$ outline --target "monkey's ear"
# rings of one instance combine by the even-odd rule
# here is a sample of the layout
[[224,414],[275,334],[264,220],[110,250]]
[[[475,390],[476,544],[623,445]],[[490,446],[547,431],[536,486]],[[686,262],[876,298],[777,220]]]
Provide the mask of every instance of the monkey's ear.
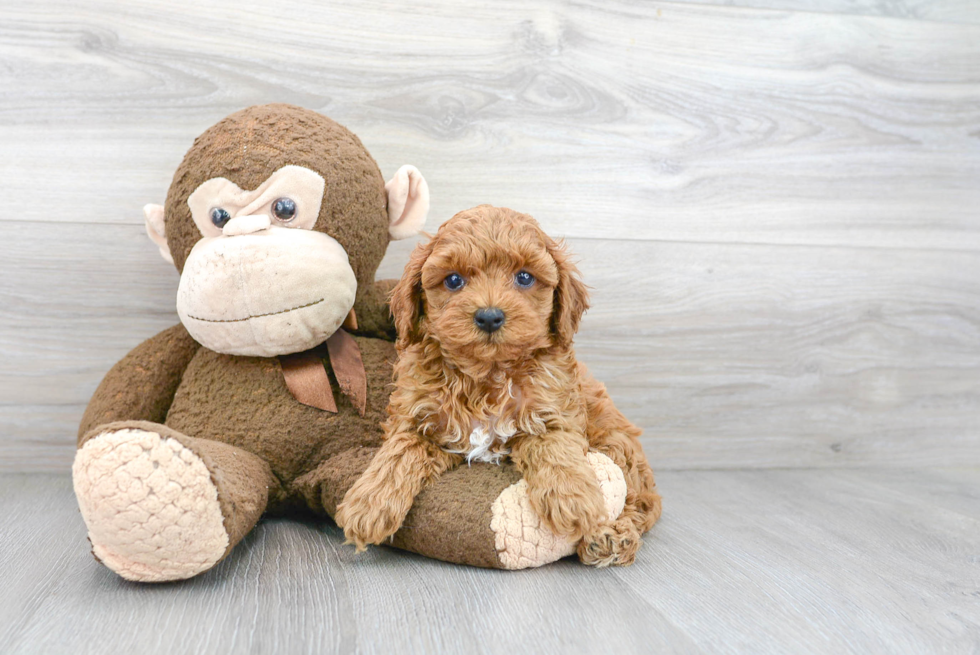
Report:
[[166,238],[164,207],[157,204],[148,204],[143,207],[145,218],[145,226],[147,233],[152,241],[159,247],[161,255],[170,265],[174,263]]
[[429,208],[429,191],[425,179],[416,167],[404,164],[385,185],[389,220],[389,234],[393,241],[415,236],[423,228]]

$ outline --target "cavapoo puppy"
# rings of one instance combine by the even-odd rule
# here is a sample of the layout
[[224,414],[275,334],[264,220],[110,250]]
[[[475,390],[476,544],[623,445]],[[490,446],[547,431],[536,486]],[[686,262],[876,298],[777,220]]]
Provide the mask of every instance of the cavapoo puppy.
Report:
[[[661,503],[650,468],[638,441],[640,431],[615,408],[603,385],[595,381],[575,357],[571,342],[588,303],[587,292],[564,247],[547,236],[532,217],[504,208],[484,205],[456,214],[429,242],[416,247],[390,302],[398,333],[395,389],[390,400],[385,441],[371,464],[348,492],[335,515],[348,540],[362,550],[369,544],[379,544],[398,531],[415,498],[427,482],[464,462],[512,460],[524,477],[531,506],[555,533],[582,540],[577,550],[581,562],[598,566],[631,564],[643,534],[659,519]],[[604,453],[622,468],[628,488],[624,511],[614,522],[607,519],[602,493],[585,455],[591,449]]]

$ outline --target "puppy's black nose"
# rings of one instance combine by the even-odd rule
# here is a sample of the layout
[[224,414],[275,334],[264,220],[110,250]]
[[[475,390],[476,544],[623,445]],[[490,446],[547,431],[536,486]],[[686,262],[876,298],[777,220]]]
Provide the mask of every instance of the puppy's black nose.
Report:
[[492,333],[498,330],[505,322],[505,315],[503,311],[496,307],[486,307],[476,311],[474,315],[474,321],[479,329],[487,333]]

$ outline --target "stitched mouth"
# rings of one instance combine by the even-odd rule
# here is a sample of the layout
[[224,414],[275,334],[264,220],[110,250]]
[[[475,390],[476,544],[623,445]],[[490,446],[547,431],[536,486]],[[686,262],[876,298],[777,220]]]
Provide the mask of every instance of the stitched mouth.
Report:
[[321,299],[302,305],[291,308],[269,313],[254,315],[236,319],[210,319],[189,315],[188,317],[199,321],[215,323],[228,323],[243,322],[252,319],[276,315],[283,314],[316,305],[325,301],[325,297]]

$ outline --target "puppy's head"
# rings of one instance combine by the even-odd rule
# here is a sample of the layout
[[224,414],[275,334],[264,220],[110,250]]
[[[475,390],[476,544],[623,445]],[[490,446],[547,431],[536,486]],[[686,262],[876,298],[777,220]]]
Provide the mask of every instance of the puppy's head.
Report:
[[483,205],[459,213],[442,225],[430,242],[416,246],[402,278],[393,292],[390,304],[398,332],[400,348],[423,340],[427,335],[439,343],[443,351],[457,364],[517,361],[535,350],[549,347],[568,348],[588,305],[588,294],[563,245],[548,237],[532,217],[507,209]]

